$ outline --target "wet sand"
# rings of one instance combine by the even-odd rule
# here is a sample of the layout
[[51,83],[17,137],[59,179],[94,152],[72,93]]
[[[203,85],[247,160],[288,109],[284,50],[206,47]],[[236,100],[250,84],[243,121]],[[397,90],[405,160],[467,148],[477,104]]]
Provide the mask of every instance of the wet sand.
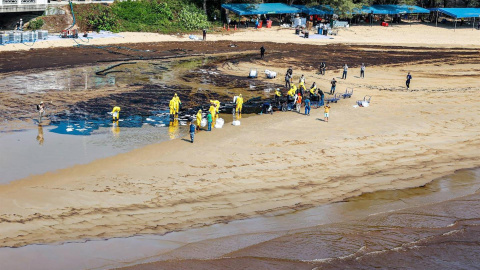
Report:
[[[444,201],[427,203],[409,209],[412,198],[407,195],[414,190],[422,190],[420,188],[405,191],[399,197],[396,191],[379,192],[363,195],[344,204],[351,209],[344,214],[358,215],[354,211],[365,212],[366,208],[363,204],[369,205],[370,200],[375,200],[378,208],[379,200],[390,205],[389,201],[396,201],[406,207],[402,210],[371,213],[366,217],[342,222],[326,224],[314,227],[290,231],[281,236],[271,235],[271,239],[231,252],[220,252],[222,245],[234,246],[234,239],[220,239],[195,243],[151,259],[160,261],[121,268],[133,270],[162,269],[337,269],[368,269],[377,268],[400,269],[476,269],[480,261],[478,249],[480,232],[479,188],[473,194]],[[256,239],[262,239],[261,233]],[[461,178],[456,175],[456,182]],[[249,238],[244,235],[242,239]]]
[[[31,245],[19,248],[0,248],[0,259],[8,269],[25,269],[41,262],[43,268],[53,269],[108,269],[134,264],[133,269],[152,269],[187,268],[191,269],[222,268],[234,269],[247,267],[280,269],[303,268],[312,269],[314,265],[325,267],[336,261],[348,268],[350,259],[360,255],[363,263],[369,262],[368,256],[395,251],[401,251],[403,247],[437,237],[442,237],[449,228],[454,232],[458,230],[457,226],[448,226],[442,229],[443,220],[451,219],[458,223],[465,223],[465,218],[454,213],[462,213],[470,220],[475,220],[479,216],[475,209],[476,200],[465,201],[477,197],[480,186],[480,170],[461,170],[450,176],[440,178],[422,187],[402,190],[381,191],[366,194],[340,202],[288,214],[234,221],[227,224],[220,224],[162,235],[150,235],[81,242],[69,242],[56,245]],[[451,260],[466,267],[477,261],[471,256],[468,262],[463,263],[462,258]],[[416,265],[428,266],[429,256],[423,258],[415,257]],[[424,211],[435,212],[434,215],[416,215],[420,206]],[[385,220],[387,216],[391,224],[371,225],[377,220]],[[409,228],[400,229],[394,217],[402,216],[402,225]],[[307,254],[319,258],[313,261],[300,259]],[[444,268],[449,262],[440,261],[436,268]],[[455,252],[471,251],[467,245]],[[385,236],[379,236],[377,230],[390,233]],[[390,235],[394,235],[395,241],[385,240]],[[443,210],[447,204],[448,211],[438,211],[439,205]],[[377,267],[385,264],[372,261]],[[242,256],[246,253],[262,255]],[[409,255],[403,257],[404,261],[409,261]],[[448,246],[443,252],[450,253]],[[439,254],[444,257],[450,254]],[[458,248],[455,244],[450,247]]]

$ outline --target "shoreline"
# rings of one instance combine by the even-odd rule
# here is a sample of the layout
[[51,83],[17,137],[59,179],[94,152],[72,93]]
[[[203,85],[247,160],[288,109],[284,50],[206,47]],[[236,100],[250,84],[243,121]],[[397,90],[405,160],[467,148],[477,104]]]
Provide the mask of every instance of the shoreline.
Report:
[[[81,269],[118,269],[136,269],[152,265],[165,267],[175,259],[176,263],[187,263],[191,260],[200,260],[207,264],[213,260],[224,259],[235,259],[236,256],[229,256],[224,253],[240,252],[254,248],[258,245],[266,245],[276,239],[307,231],[316,231],[320,228],[332,227],[332,224],[347,224],[351,226],[366,218],[390,215],[416,208],[428,209],[437,204],[446,204],[478,193],[480,185],[479,179],[473,180],[477,190],[471,190],[472,183],[465,179],[460,180],[457,176],[477,172],[480,168],[472,168],[457,171],[453,174],[435,179],[423,188],[411,188],[402,190],[380,191],[346,199],[340,202],[319,206],[309,209],[296,212],[245,219],[183,231],[172,232],[162,235],[138,235],[126,238],[97,239],[46,244],[35,244],[17,248],[0,248],[0,258],[5,257],[14,258],[33,253],[46,253],[57,256],[68,257],[68,260],[56,260],[42,259],[42,264],[52,269],[64,269],[66,264],[74,262]],[[9,269],[23,269],[28,262],[18,263],[22,260],[13,260],[17,263],[10,263]],[[202,246],[202,252],[184,252],[193,246]],[[103,256],[86,250],[105,250],[111,251]],[[222,250],[215,249],[216,245],[224,246]],[[299,226],[298,219],[306,220]],[[239,239],[243,239],[241,244],[235,244]],[[134,249],[138,252],[130,252],[129,249]]]

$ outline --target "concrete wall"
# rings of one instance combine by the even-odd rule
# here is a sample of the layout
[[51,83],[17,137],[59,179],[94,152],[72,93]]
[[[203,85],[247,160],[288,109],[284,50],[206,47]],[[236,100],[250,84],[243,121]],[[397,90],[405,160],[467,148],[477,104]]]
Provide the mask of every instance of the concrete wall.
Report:
[[47,8],[48,0],[0,0],[0,13],[15,12],[24,12],[43,11]]

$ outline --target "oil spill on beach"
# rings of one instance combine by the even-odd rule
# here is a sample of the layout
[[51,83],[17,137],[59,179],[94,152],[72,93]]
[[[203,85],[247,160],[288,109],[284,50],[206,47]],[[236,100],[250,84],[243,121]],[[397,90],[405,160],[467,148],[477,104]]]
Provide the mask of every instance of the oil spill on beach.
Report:
[[[108,269],[127,266],[125,269],[285,269],[370,269],[375,268],[404,269],[414,268],[435,269],[476,269],[480,261],[478,254],[478,241],[480,234],[480,169],[458,171],[452,175],[438,179],[422,187],[400,190],[381,191],[362,195],[344,201],[284,215],[254,218],[161,235],[149,235],[53,245],[33,245],[17,248],[0,248],[0,258],[8,269],[24,269],[35,261],[51,269],[76,269],[95,268]],[[49,256],[38,256],[38,254],[49,254]]]
[[[0,80],[1,94],[11,96],[5,102],[9,109],[2,110],[7,124],[0,133],[0,146],[5,153],[13,153],[0,158],[0,170],[3,174],[0,180],[0,185],[33,174],[38,174],[92,161],[125,152],[147,145],[181,137],[187,134],[187,121],[197,113],[198,109],[208,110],[210,100],[222,100],[221,112],[227,123],[232,121],[230,116],[233,106],[230,93],[207,89],[211,85],[200,85],[198,81],[185,86],[178,77],[187,72],[199,70],[209,63],[222,60],[215,57],[202,57],[171,61],[130,63],[121,65],[115,64],[44,72],[22,76],[8,76]],[[28,117],[26,110],[34,111],[34,105],[22,103],[25,97],[40,96],[47,91],[53,100],[45,100],[47,107],[47,113],[40,125],[35,114]],[[167,105],[175,92],[181,98],[182,104],[177,121],[171,121]],[[29,125],[25,129],[15,133],[8,125],[8,120],[25,120]],[[246,103],[244,113],[259,111],[261,99]],[[113,106],[121,106],[119,121],[113,122],[109,113]],[[32,164],[24,168],[25,163]]]

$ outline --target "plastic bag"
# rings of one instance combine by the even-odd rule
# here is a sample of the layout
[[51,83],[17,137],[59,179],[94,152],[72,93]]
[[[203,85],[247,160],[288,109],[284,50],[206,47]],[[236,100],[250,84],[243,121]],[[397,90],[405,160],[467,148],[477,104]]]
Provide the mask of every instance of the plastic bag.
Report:
[[204,117],[201,121],[201,127],[205,127],[207,124],[207,119],[205,118]]
[[217,119],[214,127],[217,128],[222,128],[224,124],[224,119],[222,118],[218,118],[220,119]]

